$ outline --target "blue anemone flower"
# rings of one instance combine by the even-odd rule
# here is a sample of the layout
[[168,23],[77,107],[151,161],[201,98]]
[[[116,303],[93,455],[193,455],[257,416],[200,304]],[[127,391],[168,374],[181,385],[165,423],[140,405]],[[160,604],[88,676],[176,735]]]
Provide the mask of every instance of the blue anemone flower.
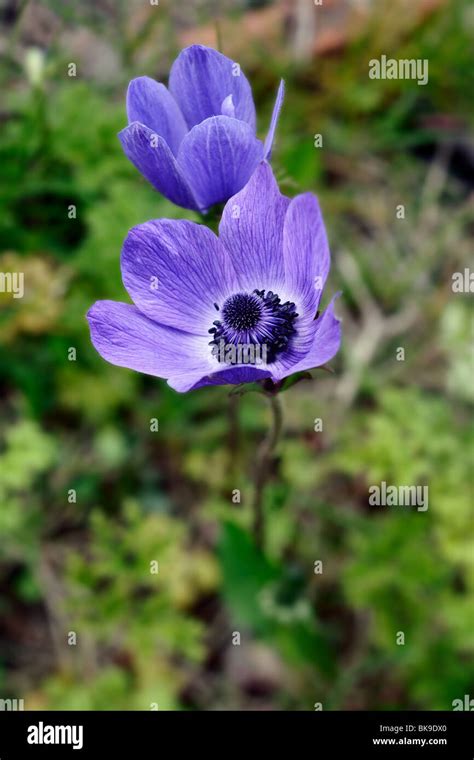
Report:
[[225,202],[245,186],[260,161],[270,157],[276,126],[284,95],[284,82],[280,83],[268,134],[264,145],[256,136],[256,114],[250,85],[239,65],[215,50],[201,45],[194,45],[183,50],[172,65],[168,87],[145,76],[130,81],[127,96],[127,112],[129,124],[119,135],[125,154],[147,180],[166,197],[179,206],[203,212],[216,203]]
[[334,314],[334,299],[320,316],[318,310],[323,289],[330,267],[330,255],[324,224],[317,199],[311,192],[300,195],[291,200],[280,193],[269,164],[262,161],[246,186],[226,203],[221,220],[218,238],[208,227],[185,220],[153,220],[132,228],[124,243],[121,261],[123,282],[135,305],[110,301],[97,301],[88,314],[92,342],[99,354],[110,363],[166,379],[171,387],[182,392],[208,385],[237,384],[270,380],[277,383],[291,374],[326,364],[339,350],[341,335],[340,321]]

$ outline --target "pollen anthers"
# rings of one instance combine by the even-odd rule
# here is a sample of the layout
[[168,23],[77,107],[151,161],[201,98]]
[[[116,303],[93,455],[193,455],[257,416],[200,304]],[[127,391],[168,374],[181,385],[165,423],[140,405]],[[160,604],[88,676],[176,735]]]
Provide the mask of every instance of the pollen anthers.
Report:
[[227,298],[220,310],[222,319],[215,320],[208,332],[214,336],[209,345],[213,346],[213,353],[220,362],[223,355],[223,347],[228,346],[263,348],[267,363],[274,361],[278,354],[287,348],[290,340],[296,331],[294,323],[298,316],[294,303],[288,301],[282,304],[279,296],[272,291],[259,290],[255,289],[252,293],[237,293]]

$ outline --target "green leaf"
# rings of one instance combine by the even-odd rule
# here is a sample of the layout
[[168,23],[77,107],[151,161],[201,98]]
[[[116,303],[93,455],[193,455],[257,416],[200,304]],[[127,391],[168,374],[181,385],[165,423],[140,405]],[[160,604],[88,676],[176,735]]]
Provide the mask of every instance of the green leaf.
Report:
[[283,380],[281,385],[280,392],[286,391],[295,385],[303,380],[309,380],[313,379],[311,373],[306,371],[298,372],[288,377]]
[[223,595],[238,624],[250,626],[263,638],[277,648],[283,658],[297,666],[307,668],[316,667],[323,676],[332,676],[334,671],[334,659],[323,632],[318,627],[312,615],[311,607],[301,594],[288,594],[294,584],[291,571],[276,565],[257,549],[250,535],[234,523],[226,523],[223,528],[218,550],[223,574]]
[[262,591],[278,578],[280,574],[279,570],[258,550],[248,533],[233,523],[225,523],[222,530],[218,551],[220,558],[223,575],[223,584],[224,596],[238,622],[261,630],[265,626],[266,618],[260,602]]

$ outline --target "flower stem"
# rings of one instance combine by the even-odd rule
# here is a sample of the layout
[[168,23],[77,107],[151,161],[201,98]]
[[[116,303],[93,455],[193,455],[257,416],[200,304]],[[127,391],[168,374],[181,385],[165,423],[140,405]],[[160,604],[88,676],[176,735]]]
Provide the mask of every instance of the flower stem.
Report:
[[231,475],[232,482],[234,482],[234,478],[238,470],[240,443],[241,435],[239,413],[239,405],[240,397],[237,395],[229,395],[228,400],[228,414],[229,428],[228,445],[229,467],[229,471]]
[[257,463],[255,481],[255,487],[253,505],[253,533],[255,542],[258,548],[263,550],[264,546],[265,532],[263,498],[266,485],[270,475],[270,470],[273,453],[281,435],[283,422],[283,415],[281,401],[277,395],[266,395],[269,400],[272,413],[272,425],[267,436],[262,443],[257,456]]

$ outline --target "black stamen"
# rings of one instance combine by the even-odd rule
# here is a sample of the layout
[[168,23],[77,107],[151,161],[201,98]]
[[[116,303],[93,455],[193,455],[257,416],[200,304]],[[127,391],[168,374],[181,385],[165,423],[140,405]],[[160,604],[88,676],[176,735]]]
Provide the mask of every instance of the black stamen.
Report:
[[277,355],[288,348],[291,337],[295,334],[296,330],[294,323],[298,316],[294,303],[288,301],[282,304],[279,296],[272,291],[268,291],[255,289],[252,293],[238,293],[228,298],[225,302],[222,309],[222,318],[213,322],[214,327],[208,331],[214,336],[209,345],[214,346],[213,355],[220,356],[219,351],[214,350],[220,344],[235,346],[252,346],[264,349],[267,364],[274,361]]

